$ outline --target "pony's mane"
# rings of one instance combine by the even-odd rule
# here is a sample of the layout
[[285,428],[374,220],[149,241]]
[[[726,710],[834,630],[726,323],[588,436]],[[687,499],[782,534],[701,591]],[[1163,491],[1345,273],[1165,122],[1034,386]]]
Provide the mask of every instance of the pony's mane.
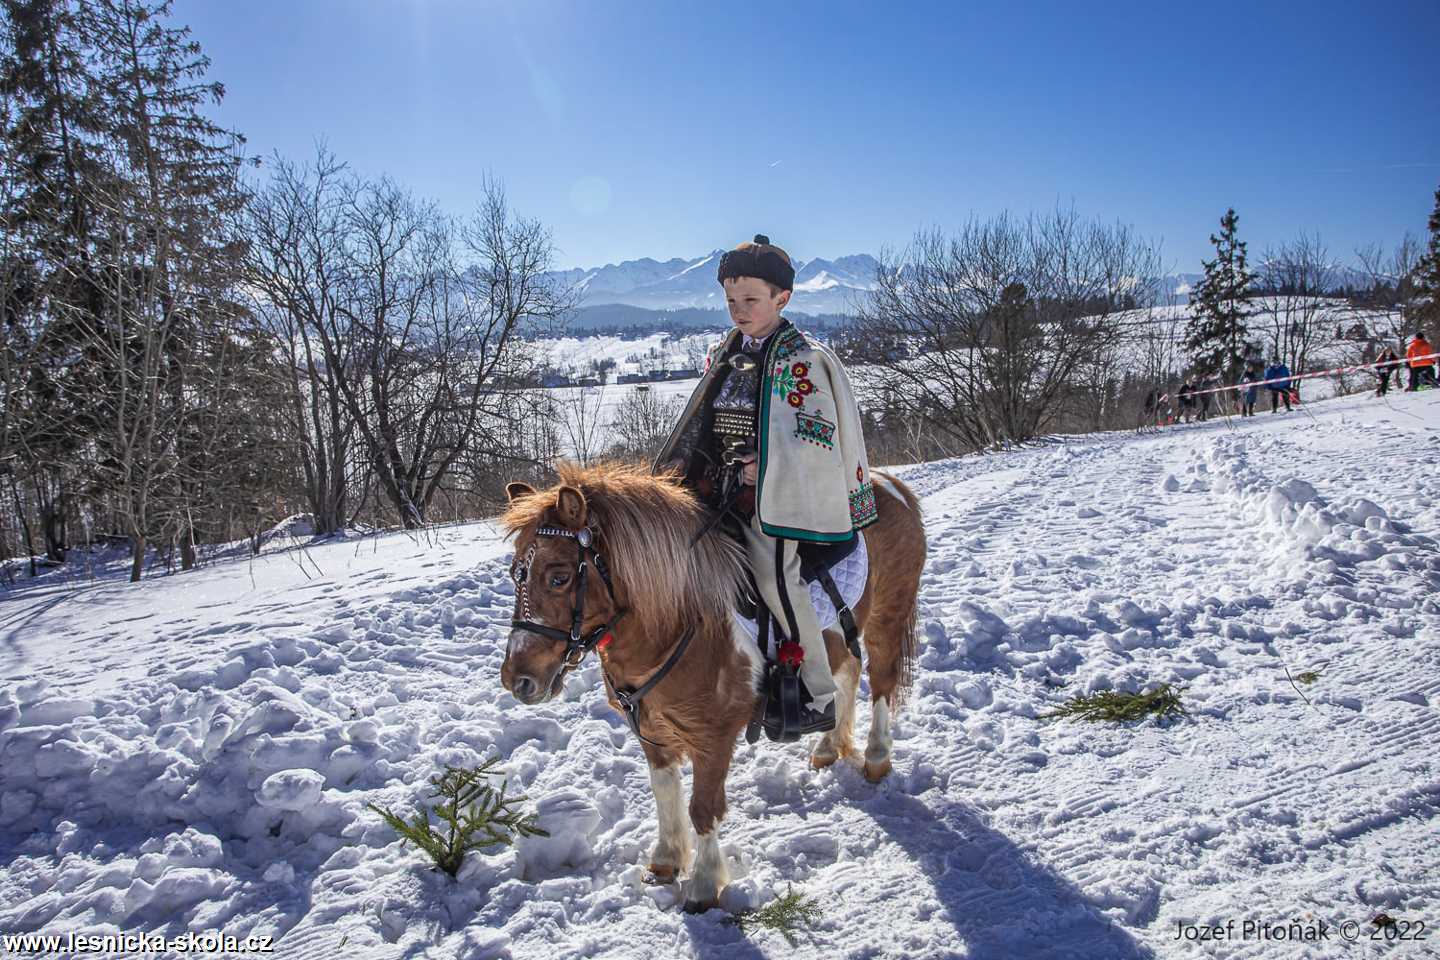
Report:
[[633,617],[653,635],[670,633],[701,618],[727,615],[744,577],[743,549],[726,535],[712,531],[692,546],[692,540],[705,521],[705,510],[695,497],[674,479],[653,475],[639,464],[603,463],[587,467],[563,461],[558,467],[559,485],[513,501],[500,519],[509,534],[552,520],[560,484],[580,489],[588,506],[587,524],[599,534],[603,552],[617,586],[624,583]]

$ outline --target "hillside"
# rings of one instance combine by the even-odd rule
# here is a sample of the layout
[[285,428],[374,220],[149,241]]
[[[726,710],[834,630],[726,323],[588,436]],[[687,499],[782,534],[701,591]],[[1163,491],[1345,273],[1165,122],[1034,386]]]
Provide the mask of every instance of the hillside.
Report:
[[[508,546],[487,523],[271,549],[252,561],[227,561],[134,585],[104,578],[77,588],[42,584],[5,593],[0,630],[0,933],[216,930],[276,936],[283,957],[910,957],[1297,957],[1295,944],[1250,940],[1199,945],[1175,939],[1183,924],[1356,922],[1368,937],[1376,914],[1435,922],[1440,902],[1433,838],[1440,825],[1440,476],[1440,392],[1376,399],[1367,395],[1309,404],[1295,413],[1140,433],[1101,434],[1024,450],[917,465],[898,471],[922,498],[930,551],[921,597],[922,648],[911,697],[895,723],[895,772],[878,787],[865,782],[854,759],[817,773],[807,765],[808,744],[739,747],[721,839],[734,880],[723,902],[730,911],[764,904],[791,887],[819,898],[824,917],[792,952],[772,933],[747,938],[717,912],[683,915],[674,888],[641,885],[642,863],[656,831],[646,764],[635,740],[605,703],[594,661],[571,678],[560,701],[521,708],[497,680],[513,605]],[[469,861],[453,884],[364,807],[368,801],[411,810],[440,763],[472,763],[497,752],[555,837]],[[1188,717],[1125,727],[1040,718],[1073,695],[1164,684],[1180,687]],[[1333,935],[1306,957],[1373,956]]]

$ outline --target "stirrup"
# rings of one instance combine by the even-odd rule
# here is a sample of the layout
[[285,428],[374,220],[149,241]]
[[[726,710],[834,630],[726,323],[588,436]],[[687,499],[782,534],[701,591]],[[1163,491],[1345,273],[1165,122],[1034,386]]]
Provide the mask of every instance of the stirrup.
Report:
[[808,698],[794,666],[781,664],[772,668],[761,724],[766,736],[773,741],[785,743],[797,741],[803,735],[836,729],[835,712],[833,699],[825,711],[818,711],[805,705]]

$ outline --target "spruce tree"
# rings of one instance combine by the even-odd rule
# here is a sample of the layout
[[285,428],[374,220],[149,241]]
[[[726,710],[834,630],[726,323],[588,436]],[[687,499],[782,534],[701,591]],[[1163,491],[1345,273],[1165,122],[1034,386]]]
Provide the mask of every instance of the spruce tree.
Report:
[[1407,318],[1413,327],[1429,327],[1429,332],[1432,336],[1440,334],[1435,328],[1440,321],[1440,187],[1435,192],[1435,205],[1427,224],[1430,234],[1425,255],[1421,257],[1412,276],[1416,296],[1406,312]]
[[[96,92],[97,82],[81,20],[82,7],[66,0],[0,0],[0,231],[0,285],[4,291],[2,324],[5,403],[0,453],[18,467],[45,536],[46,553],[53,562],[66,558],[65,509],[69,488],[81,482],[79,463],[96,415],[89,340],[97,304],[91,274],[99,214],[94,199],[109,175],[104,159],[104,144],[114,128]],[[19,507],[19,483],[12,492]]]
[[1248,290],[1254,276],[1247,267],[1245,242],[1239,240],[1237,234],[1238,217],[1232,207],[1221,219],[1221,233],[1209,237],[1216,250],[1215,259],[1203,261],[1205,277],[1191,294],[1192,317],[1187,326],[1185,346],[1193,364],[1205,373],[1220,374],[1233,382],[1242,369],[1245,349]]
[[[130,495],[125,511],[136,547],[136,579],[144,542],[158,535],[179,546],[183,567],[194,564],[194,517],[203,507],[208,442],[214,422],[203,406],[222,392],[214,381],[239,369],[223,362],[232,336],[248,342],[248,318],[234,309],[233,286],[239,281],[242,250],[233,223],[246,198],[238,180],[243,139],[208,120],[202,110],[224,97],[221,84],[204,80],[209,62],[186,28],[170,21],[170,3],[144,0],[90,0],[84,16],[101,74],[100,94],[117,126],[112,158],[121,188],[109,199],[126,242],[109,247],[114,310],[115,335],[108,338],[118,380],[111,389],[112,419],[125,427],[108,437],[114,487]],[[141,389],[151,381],[160,384],[158,391]]]

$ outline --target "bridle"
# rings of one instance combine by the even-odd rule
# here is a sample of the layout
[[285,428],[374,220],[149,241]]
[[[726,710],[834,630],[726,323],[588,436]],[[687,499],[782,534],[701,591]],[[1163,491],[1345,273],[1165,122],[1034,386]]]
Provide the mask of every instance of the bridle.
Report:
[[[594,544],[594,533],[588,526],[577,530],[542,526],[537,529],[536,536],[568,538],[577,542],[576,589],[571,628],[569,632],[527,619],[530,615],[527,582],[536,547],[533,542],[522,561],[518,561],[512,572],[519,595],[521,614],[526,619],[512,619],[512,628],[523,629],[567,644],[563,660],[562,677],[580,664],[593,649],[602,649],[614,640],[613,627],[630,612],[628,608],[619,608],[608,567]],[[639,739],[654,746],[661,746],[641,733],[639,723],[639,703],[673,668],[683,656],[693,638],[694,629],[689,627],[668,658],[646,682],[633,690],[620,690],[602,665],[601,672],[607,686],[622,708],[628,725]],[[581,634],[587,588],[587,570],[592,564],[601,577],[616,613],[610,620],[586,634]]]
[[[520,595],[522,619],[513,619],[511,626],[567,643],[563,664],[567,672],[580,664],[585,656],[602,644],[618,622],[628,613],[628,609],[619,609],[608,567],[594,545],[594,534],[588,526],[577,530],[542,526],[536,530],[536,537],[568,538],[576,541],[578,552],[575,575],[576,583],[571,627],[569,632],[530,620],[527,583],[535,548],[533,544],[522,562],[518,563],[512,574]],[[596,569],[617,612],[610,620],[586,634],[581,634],[587,590],[587,573],[591,564]]]

